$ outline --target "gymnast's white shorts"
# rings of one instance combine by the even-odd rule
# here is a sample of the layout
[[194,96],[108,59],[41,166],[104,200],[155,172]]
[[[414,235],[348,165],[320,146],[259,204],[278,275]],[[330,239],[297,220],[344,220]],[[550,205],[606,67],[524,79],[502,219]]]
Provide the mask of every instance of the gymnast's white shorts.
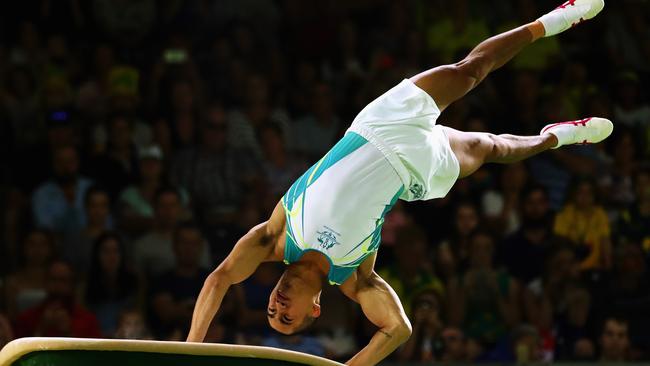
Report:
[[443,197],[448,193],[458,178],[460,171],[459,163],[451,148],[444,130],[436,121],[440,114],[440,110],[430,95],[406,78],[400,83],[370,103],[358,114],[348,131],[359,134],[380,150],[395,170],[406,188],[400,198],[407,201],[425,200]]

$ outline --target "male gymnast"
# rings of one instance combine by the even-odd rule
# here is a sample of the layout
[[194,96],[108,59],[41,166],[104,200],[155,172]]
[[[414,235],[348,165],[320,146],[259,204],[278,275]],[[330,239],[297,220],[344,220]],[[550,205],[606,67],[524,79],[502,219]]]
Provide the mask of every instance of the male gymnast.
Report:
[[493,135],[488,133],[462,132],[435,123],[442,110],[477,86],[489,73],[505,64],[526,46],[542,37],[553,36],[597,15],[604,7],[604,0],[570,0],[533,22],[483,41],[460,62],[430,69],[403,81],[369,104],[357,116],[343,138],[319,161],[294,183],[275,208],[269,220],[254,227],[238,241],[229,255],[207,278],[197,300],[187,341],[201,342],[229,287],[247,279],[262,262],[282,261],[288,266],[270,295],[267,316],[271,327],[286,335],[305,329],[321,313],[320,294],[325,281],[338,286],[347,297],[359,303],[365,316],[379,328],[366,347],[348,361],[348,365],[375,365],[391,353],[411,335],[411,325],[395,292],[373,269],[385,215],[399,198],[408,201],[444,198],[458,178],[467,177],[485,163],[512,163],[563,145],[597,143],[609,136],[614,128],[611,122],[601,118],[587,118],[576,121],[549,124],[536,136]]

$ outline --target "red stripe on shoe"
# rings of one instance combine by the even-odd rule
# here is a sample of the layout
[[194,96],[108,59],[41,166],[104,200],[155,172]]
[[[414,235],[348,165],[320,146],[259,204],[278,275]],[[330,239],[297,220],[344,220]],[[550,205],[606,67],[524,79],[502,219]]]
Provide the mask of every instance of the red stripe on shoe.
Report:
[[556,8],[557,9],[563,9],[567,7],[568,6],[575,6],[575,2],[578,0],[569,0],[564,3]]
[[546,132],[550,129],[557,126],[562,125],[571,124],[575,126],[579,126],[581,125],[586,127],[586,124],[593,118],[591,117],[580,120],[562,122],[551,124],[545,127],[541,132],[541,133],[545,133]]

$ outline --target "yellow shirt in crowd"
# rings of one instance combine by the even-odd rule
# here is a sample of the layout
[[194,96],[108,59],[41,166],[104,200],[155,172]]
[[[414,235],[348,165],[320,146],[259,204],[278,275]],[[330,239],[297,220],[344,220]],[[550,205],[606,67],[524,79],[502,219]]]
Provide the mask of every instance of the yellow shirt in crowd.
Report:
[[589,211],[579,210],[572,204],[568,204],[559,212],[555,219],[554,232],[558,235],[569,238],[576,244],[588,246],[590,250],[589,255],[580,263],[580,268],[584,270],[595,269],[600,269],[603,265],[603,241],[610,238],[610,226],[608,217],[604,209],[600,206],[596,206]]

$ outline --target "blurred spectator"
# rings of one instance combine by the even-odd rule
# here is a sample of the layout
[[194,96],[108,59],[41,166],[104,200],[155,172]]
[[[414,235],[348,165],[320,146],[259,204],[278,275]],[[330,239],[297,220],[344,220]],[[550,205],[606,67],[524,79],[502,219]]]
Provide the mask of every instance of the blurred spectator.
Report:
[[309,90],[311,106],[310,111],[306,116],[296,120],[293,132],[293,136],[300,137],[295,140],[295,150],[304,154],[308,157],[309,161],[314,161],[326,153],[331,147],[338,136],[340,121],[338,117],[335,113],[335,109],[332,92],[327,84],[323,83],[318,83]]
[[440,359],[443,363],[459,363],[467,361],[471,362],[474,360],[467,360],[466,344],[466,340],[461,329],[452,326],[444,328],[441,333],[442,347],[442,353]]
[[[140,94],[139,96],[140,74],[136,68],[126,65],[115,65],[113,58],[113,49],[107,46],[96,49],[96,64],[99,80],[95,82],[100,84],[94,88],[102,88],[98,90],[80,90],[89,95],[80,95],[79,107],[88,119],[109,122],[95,125],[92,133],[93,145],[93,151],[100,154],[106,152],[112,142],[110,120],[118,116],[129,121],[130,142],[139,148],[152,144],[153,134],[151,126],[139,118]],[[125,144],[125,139],[119,142]]]
[[650,251],[650,232],[648,229],[650,226],[650,171],[644,171],[636,175],[635,180],[635,193],[636,199],[634,203],[621,212],[616,225],[617,229],[617,240],[620,242],[630,242],[642,245],[644,252]]
[[523,364],[536,363],[544,361],[542,349],[542,340],[538,331],[532,325],[523,324],[516,327],[511,333],[510,337],[505,341],[494,351],[487,357],[487,361],[495,362]]
[[101,331],[96,316],[81,306],[75,299],[75,281],[72,269],[67,263],[58,261],[51,264],[47,274],[47,297],[39,304],[25,311],[18,316],[16,323],[16,334],[20,337],[33,336],[98,338],[101,337]]
[[405,209],[405,202],[398,200],[391,211],[386,215],[382,230],[381,244],[383,251],[382,255],[378,257],[376,267],[381,268],[386,266],[386,264],[394,264],[398,232],[405,228],[416,225],[413,221],[413,216]]
[[46,231],[38,229],[32,229],[25,237],[22,243],[21,252],[21,265],[18,270],[7,278],[6,289],[8,317],[12,319],[18,314],[39,303],[47,296],[46,287],[47,273],[50,262],[55,255],[55,250],[54,237]]
[[607,270],[611,268],[612,260],[612,249],[610,224],[606,213],[602,206],[598,204],[596,197],[596,187],[593,181],[588,179],[579,179],[574,183],[570,193],[568,202],[556,216],[554,227],[554,232],[558,235],[569,238],[577,247],[589,253],[579,266],[583,270]]
[[[93,259],[86,297],[100,319],[104,337],[151,338],[133,288],[140,289],[141,281],[123,281],[125,259],[153,279],[171,270],[178,283],[151,282],[161,294],[157,309],[173,319],[164,338],[182,340],[193,295],[178,303],[170,296],[185,282],[200,282],[177,275],[173,231],[187,217],[197,218],[207,239],[199,259],[204,267],[223,257],[246,229],[264,220],[303,166],[321,156],[367,103],[406,77],[449,60],[456,61],[485,36],[530,21],[558,4],[554,1],[487,2],[476,0],[318,2],[258,0],[186,1],[120,0],[64,1],[11,2],[11,11],[0,12],[0,160],[1,244],[6,312],[12,322],[27,308],[41,304],[43,323],[54,334],[70,334],[71,324],[85,321],[47,299],[48,267],[57,254],[71,261],[81,278]],[[607,349],[625,349],[625,361],[647,359],[650,345],[650,279],[647,267],[650,255],[650,109],[647,90],[650,49],[648,5],[638,0],[612,0],[596,21],[560,37],[543,38],[530,46],[463,100],[450,106],[437,122],[463,130],[537,135],[542,124],[590,116],[606,117],[618,124],[615,135],[600,145],[567,147],[541,154],[523,164],[486,168],[459,182],[445,199],[397,204],[385,219],[377,268],[396,286],[416,329],[402,358],[449,362],[516,361],[595,361]],[[357,306],[333,287],[325,288],[321,298],[325,311],[308,337],[266,337],[265,298],[276,274],[271,265],[228,293],[205,341],[259,344],[264,341],[345,361],[376,333]],[[524,285],[525,320],[537,327],[537,335],[518,321],[509,324],[499,305],[512,300],[493,284],[495,278]],[[625,313],[627,336],[605,341],[594,320]],[[454,327],[491,315],[489,323],[503,335],[497,343],[483,340],[482,331]],[[118,235],[90,253],[92,241],[112,226],[111,210],[116,209]],[[567,188],[576,175],[597,181],[581,186],[580,193],[566,201]],[[448,297],[450,285],[466,293],[466,301],[439,302],[436,296]],[[407,232],[425,230],[422,240],[403,239]],[[79,171],[110,193],[97,192]],[[28,324],[17,320],[15,330],[19,336]],[[465,321],[460,325],[453,310],[463,310]],[[575,241],[568,245],[553,230]],[[495,238],[489,245],[485,230]],[[167,190],[172,182],[179,191]]]
[[486,345],[493,345],[499,342],[503,336],[507,334],[507,330],[517,324],[520,318],[519,300],[520,292],[519,285],[507,273],[497,270],[493,267],[494,240],[487,232],[478,231],[470,236],[468,264],[467,269],[450,282],[448,300],[448,311],[450,324],[462,327],[466,335],[477,338]]
[[44,300],[47,295],[46,286],[49,266],[50,262],[55,255],[55,245],[53,236],[49,232],[39,229],[34,229],[27,234],[22,243],[21,252],[21,265],[17,271],[9,276],[6,283],[8,316],[12,319],[18,314]]
[[271,99],[269,82],[267,78],[262,75],[256,74],[248,75],[245,81],[245,93],[241,111],[240,109],[231,110],[227,117],[229,127],[227,131],[227,141],[234,147],[253,151],[257,157],[261,157],[262,151],[256,139],[256,132],[265,124],[269,122],[274,122],[279,125],[287,141],[292,141],[293,136],[288,115],[282,110],[274,107]]
[[550,208],[546,191],[541,185],[531,185],[522,191],[522,201],[520,206],[521,216],[521,227],[515,232],[508,236],[498,245],[496,254],[498,263],[504,265],[508,272],[524,284],[541,275],[544,270],[544,258],[549,245],[553,238],[552,227],[553,215]]
[[470,17],[469,10],[470,10],[469,1],[464,0],[455,2],[450,7],[448,16],[443,16],[440,7],[437,3],[429,6],[429,14],[432,18],[427,22],[428,28],[426,29],[427,41],[429,48],[439,54],[439,63],[443,64],[453,62],[458,53],[467,49],[470,49],[480,42],[488,37],[491,32],[487,27],[486,20],[482,17],[480,18]]
[[0,351],[8,343],[12,341],[14,338],[13,330],[9,321],[1,312],[0,314]]
[[[138,153],[139,161],[139,169],[138,180],[136,184],[132,184],[122,191],[119,198],[119,203],[121,219],[120,226],[131,235],[136,237],[152,229],[155,225],[154,214],[154,200],[157,191],[166,185],[166,177],[163,170],[163,153],[159,146],[155,145],[151,145],[140,149]],[[189,202],[189,198],[184,190],[180,188],[179,189],[183,206],[187,206]]]
[[114,334],[118,326],[118,320],[121,313],[126,309],[138,305],[140,290],[138,279],[127,267],[125,255],[125,246],[121,237],[113,232],[106,232],[96,239],[93,244],[91,256],[91,263],[86,283],[85,296],[86,305],[94,312],[98,319],[104,336],[110,336]]
[[109,118],[108,125],[108,142],[106,150],[89,161],[87,169],[88,174],[96,181],[101,182],[106,188],[111,198],[115,200],[123,189],[129,184],[135,181],[136,172],[138,171],[138,166],[137,151],[132,139],[132,127],[133,121],[125,115],[114,115]]
[[321,295],[321,309],[328,309],[320,314],[321,315],[311,328],[316,334],[319,341],[325,349],[327,357],[337,360],[346,360],[352,357],[358,351],[358,345],[355,335],[355,328],[362,316],[361,310],[356,303],[350,302],[348,298],[335,286],[325,286]]
[[[442,312],[444,305],[438,292],[429,290],[421,293],[413,299],[411,320],[413,328],[413,332],[410,338],[402,347],[399,353],[399,360],[404,361],[429,362],[436,360],[440,357],[439,352],[436,346],[440,339],[444,339],[444,332],[441,338],[441,333],[443,331]],[[453,352],[456,357],[458,352],[450,345],[451,349],[445,349],[445,351]]]
[[3,103],[2,108],[7,111],[7,116],[10,122],[14,135],[15,141],[18,146],[33,145],[42,141],[46,137],[41,135],[45,129],[44,120],[40,112],[40,108],[37,91],[38,89],[38,79],[28,67],[19,65],[15,65],[12,69],[8,70],[5,89],[6,93],[2,99]]
[[200,124],[199,117],[199,103],[196,90],[193,84],[188,80],[181,79],[179,80],[174,80],[169,88],[169,105],[164,107],[169,109],[166,116],[162,119],[157,121],[155,125],[155,130],[161,145],[166,152],[177,151],[193,147],[199,140]]
[[607,49],[611,67],[618,69],[628,67],[632,67],[641,71],[648,71],[647,58],[648,60],[648,46],[646,42],[648,31],[648,21],[647,12],[641,10],[639,2],[632,0],[622,0],[608,14],[606,30],[604,37],[604,42]]
[[635,135],[632,130],[618,127],[616,135],[610,137],[613,151],[613,159],[608,174],[604,174],[598,181],[602,193],[605,198],[603,202],[609,210],[608,211],[610,219],[615,221],[620,210],[624,209],[633,203],[635,199],[634,184],[634,179],[635,175],[639,169],[639,162],[637,159],[637,151]]
[[616,362],[624,362],[629,361],[629,356],[630,344],[628,332],[628,321],[624,319],[615,317],[609,317],[605,320],[600,338],[600,361],[609,363]]
[[114,337],[118,339],[131,339],[148,340],[153,339],[146,325],[143,315],[138,310],[124,310],[120,315]]
[[[87,74],[79,87],[78,93],[76,99],[76,105],[82,118],[89,121],[104,121],[110,108],[109,95],[112,85],[111,81],[116,79],[110,77],[113,70],[117,63],[115,50],[110,44],[103,42],[99,42],[93,46],[92,55],[92,64],[88,66]],[[87,128],[94,128],[92,135],[92,139],[93,151],[99,153],[105,149],[106,139],[106,127],[99,123]]]
[[[539,330],[543,341],[544,359],[552,359],[556,340],[555,330],[557,324],[556,320],[561,317],[568,319],[578,328],[584,324],[584,317],[589,316],[590,306],[590,299],[584,300],[585,288],[580,281],[579,268],[579,262],[574,252],[573,246],[563,240],[559,240],[550,247],[544,258],[544,271],[541,276],[531,281],[524,290],[523,297],[525,319]],[[569,307],[570,303],[575,306]],[[571,301],[573,299],[582,301]]]
[[249,279],[233,287],[237,299],[239,315],[238,316],[238,329],[249,336],[260,335],[268,332],[268,318],[267,320],[268,295],[274,288],[281,274],[276,264],[272,263],[266,263],[261,265]]
[[592,297],[587,288],[577,286],[568,290],[562,305],[565,309],[560,314],[556,314],[555,342],[554,357],[555,360],[587,360],[592,359],[595,355],[595,346],[591,339],[592,334],[592,330],[589,326],[589,321],[594,320],[592,316],[593,312]]
[[616,80],[616,96],[614,108],[614,116],[618,122],[625,125],[629,128],[640,128],[647,129],[647,125],[650,118],[650,105],[643,102],[640,85],[641,81],[638,75],[634,72],[629,70],[618,73]]
[[394,249],[395,261],[389,266],[378,271],[379,275],[390,284],[402,301],[406,315],[412,318],[415,315],[411,306],[420,292],[427,291],[434,291],[440,296],[444,295],[445,290],[444,286],[440,279],[434,274],[429,258],[427,237],[423,230],[416,226],[411,225],[401,229],[397,232],[396,243]]
[[508,86],[511,91],[513,104],[512,108],[508,110],[507,114],[512,122],[505,124],[512,128],[513,134],[518,132],[528,134],[537,133],[539,121],[540,97],[543,85],[540,79],[540,73],[527,69],[516,71]]
[[112,218],[110,214],[110,209],[111,205],[108,193],[99,187],[90,187],[86,193],[84,203],[85,203],[86,225],[83,229],[69,237],[64,238],[62,249],[62,257],[73,266],[74,270],[78,273],[85,273],[89,270],[92,259],[91,255],[93,244],[97,238],[112,227]]
[[301,160],[296,158],[296,154],[290,154],[287,149],[286,139],[278,125],[274,123],[270,123],[260,128],[258,137],[265,157],[263,165],[265,176],[265,180],[270,194],[268,206],[265,212],[271,212],[278,201],[296,179],[307,169],[307,165]]
[[157,12],[157,4],[154,0],[123,1],[117,2],[105,0],[94,0],[92,3],[92,14],[98,28],[104,35],[120,45],[126,47],[133,47],[141,43],[151,30],[155,23]]
[[479,225],[479,216],[477,208],[473,203],[467,202],[461,202],[456,206],[452,224],[452,234],[438,246],[436,254],[438,268],[437,269],[446,280],[455,275],[458,271],[462,271],[466,268],[469,254],[469,240],[471,235]]
[[486,225],[493,227],[495,232],[499,233],[510,234],[517,230],[521,224],[520,212],[518,209],[520,206],[520,200],[528,179],[526,168],[523,162],[509,165],[503,167],[500,178],[500,189],[487,190],[483,195],[481,199],[482,207],[482,211],[486,221]]
[[323,346],[316,337],[304,334],[284,335],[275,334],[266,337],[261,344],[263,346],[289,350],[324,357],[325,355],[325,350]]
[[53,156],[53,177],[38,187],[32,196],[32,208],[35,222],[38,227],[52,230],[66,237],[82,230],[86,223],[85,218],[84,200],[86,192],[91,185],[91,181],[79,174],[79,164],[77,152],[75,148],[68,146],[55,149]]
[[[177,225],[183,218],[183,209],[180,196],[177,189],[167,187],[163,187],[155,194],[155,204],[154,208],[155,224],[153,229],[135,242],[133,246],[133,251],[134,261],[136,268],[148,277],[155,277],[173,268],[175,264],[175,258],[173,244],[174,231]],[[210,249],[207,245],[203,245],[200,260],[200,264],[205,268],[209,268],[211,261]]]
[[[235,149],[229,146],[227,135],[229,127],[223,109],[218,106],[211,106],[208,111],[201,132],[201,143],[199,147],[187,149],[178,153],[174,158],[171,171],[172,182],[188,189],[194,203],[194,211],[203,224],[213,230],[235,226],[247,227],[248,221],[244,221],[246,204],[252,205],[257,202],[256,197],[259,166],[258,160],[252,157],[249,151]],[[255,222],[260,219],[255,215]]]
[[626,332],[631,336],[633,341],[641,347],[646,348],[650,343],[646,330],[650,327],[650,320],[647,315],[647,310],[650,305],[650,273],[648,272],[647,257],[640,245],[631,242],[619,245],[615,251],[614,271],[612,275],[604,285],[598,288],[598,294],[600,301],[596,305],[601,314],[624,314],[629,323],[626,327]]
[[174,268],[155,278],[151,287],[150,295],[148,297],[152,311],[152,330],[158,339],[167,339],[171,340],[177,338],[179,334],[184,335],[189,327],[196,299],[209,272],[202,264],[202,256],[207,246],[198,227],[191,223],[182,223],[174,231],[173,240]]
[[[44,120],[45,129],[44,134],[47,143],[38,142],[31,145],[17,145],[16,148],[19,158],[10,160],[12,166],[14,183],[24,194],[31,194],[35,188],[49,178],[57,175],[53,158],[58,150],[69,147],[78,147],[81,143],[74,112],[66,105],[65,107],[45,111],[44,115],[40,117]],[[38,129],[35,133],[42,133]]]

